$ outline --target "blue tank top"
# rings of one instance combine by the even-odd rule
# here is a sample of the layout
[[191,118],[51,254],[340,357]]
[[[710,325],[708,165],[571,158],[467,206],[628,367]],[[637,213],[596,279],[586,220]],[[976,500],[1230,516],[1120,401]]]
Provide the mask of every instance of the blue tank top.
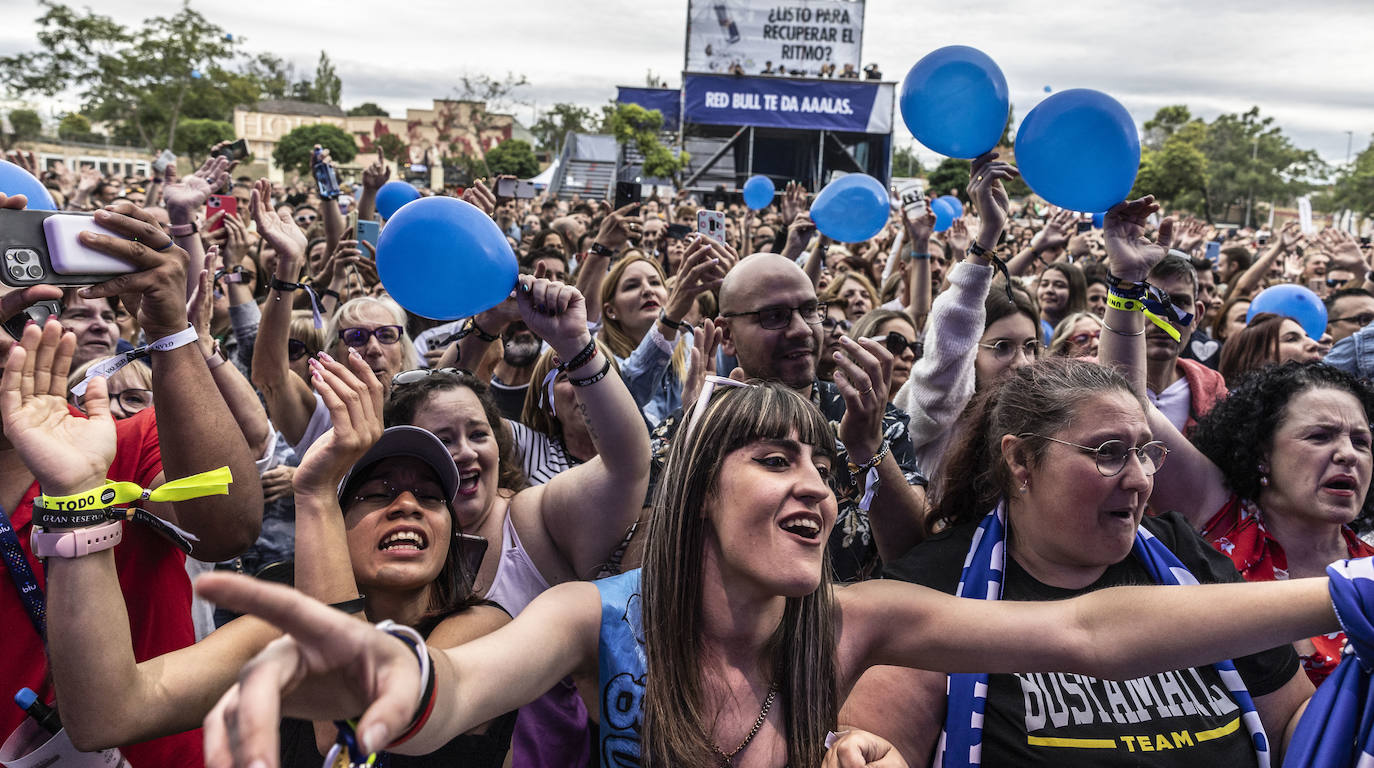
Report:
[[604,768],[636,768],[640,765],[642,724],[642,704],[645,691],[646,657],[643,639],[639,568],[620,575],[594,582],[600,592],[602,607],[598,652],[601,720],[599,734],[600,765]]

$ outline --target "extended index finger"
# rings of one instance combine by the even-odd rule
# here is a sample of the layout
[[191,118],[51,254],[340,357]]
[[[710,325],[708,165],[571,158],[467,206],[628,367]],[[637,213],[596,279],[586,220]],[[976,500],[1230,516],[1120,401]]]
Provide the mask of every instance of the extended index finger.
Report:
[[206,600],[239,613],[250,613],[270,623],[308,645],[322,645],[337,638],[339,634],[358,625],[355,618],[333,609],[291,588],[236,574],[219,572],[203,574],[195,583],[195,591]]

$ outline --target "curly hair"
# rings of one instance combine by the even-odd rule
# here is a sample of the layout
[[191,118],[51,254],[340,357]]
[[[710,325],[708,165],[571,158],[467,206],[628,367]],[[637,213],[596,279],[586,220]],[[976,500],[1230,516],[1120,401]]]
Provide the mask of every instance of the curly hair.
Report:
[[[1367,420],[1374,411],[1374,387],[1337,368],[1321,363],[1302,363],[1291,361],[1279,366],[1273,366],[1250,372],[1239,379],[1230,390],[1229,395],[1214,406],[1198,423],[1191,437],[1193,445],[1219,468],[1229,489],[1244,498],[1255,500],[1261,491],[1259,465],[1269,460],[1266,455],[1272,449],[1273,437],[1286,415],[1286,406],[1297,396],[1309,390],[1323,388],[1347,392],[1354,396],[1364,409]],[[1353,526],[1357,531],[1374,529],[1374,502],[1367,490],[1360,514]]]

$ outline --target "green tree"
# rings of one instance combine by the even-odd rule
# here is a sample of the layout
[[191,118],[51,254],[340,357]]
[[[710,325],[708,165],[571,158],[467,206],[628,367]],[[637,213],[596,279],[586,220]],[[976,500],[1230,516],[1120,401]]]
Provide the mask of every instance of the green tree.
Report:
[[916,177],[920,175],[922,170],[919,160],[911,146],[897,147],[893,154],[892,169],[892,175],[899,177]]
[[953,194],[962,198],[967,196],[965,191],[970,179],[971,161],[966,159],[946,158],[934,169],[927,174],[927,195],[932,198],[949,194]]
[[535,136],[540,147],[560,155],[566,134],[570,132],[587,132],[593,124],[594,116],[591,110],[571,103],[557,103],[542,113],[530,129]]
[[1202,120],[1192,120],[1186,123],[1171,126],[1167,135],[1156,148],[1143,147],[1140,168],[1131,195],[1132,199],[1152,193],[1166,208],[1206,212],[1208,208],[1207,189],[1207,159],[1200,148],[1208,130]]
[[1150,150],[1161,150],[1165,141],[1183,126],[1193,122],[1190,111],[1185,105],[1171,105],[1160,108],[1152,119],[1145,122],[1143,126],[1144,138],[1143,145]]
[[539,164],[529,143],[519,139],[511,139],[501,143],[487,151],[485,160],[491,174],[509,174],[525,180],[539,173]]
[[333,65],[326,52],[322,50],[318,61],[314,80],[310,89],[311,102],[338,106],[341,94],[342,85]]
[[245,73],[258,85],[260,99],[278,100],[293,97],[292,89],[296,81],[294,64],[270,53],[259,53],[248,61],[245,67]]
[[222,141],[232,141],[236,138],[233,126],[228,122],[204,119],[187,119],[182,122],[176,138],[176,144],[171,148],[179,155],[184,155],[192,158],[192,165],[198,165],[208,154],[211,147]]
[[663,144],[660,138],[663,122],[662,113],[657,110],[646,110],[641,105],[617,103],[605,110],[607,126],[619,144],[626,145],[633,142],[644,158],[642,172],[646,177],[672,179],[676,186],[681,186],[681,173],[688,165],[691,156],[686,151],[674,156],[671,149]]
[[302,125],[290,131],[279,140],[273,152],[273,159],[278,167],[289,170],[294,169],[305,175],[310,173],[311,152],[317,144],[329,150],[332,158],[337,163],[345,163],[350,161],[357,155],[357,147],[353,137],[336,125],[322,124]]
[[[485,74],[461,74],[457,89],[457,100],[472,103],[466,122],[477,141],[456,154],[472,153],[480,159],[483,155],[482,137],[504,120],[504,114],[523,102],[518,95],[520,89],[528,87],[530,81],[523,75],[508,72],[504,78],[494,78]],[[450,134],[455,126],[452,121],[458,114],[442,110],[445,114],[438,115],[438,120],[447,124],[436,125],[442,142]]]
[[28,141],[38,138],[41,132],[41,119],[36,111],[29,109],[14,109],[8,115],[12,132],[12,136],[15,141]]
[[62,118],[58,127],[58,138],[69,141],[76,141],[89,140],[92,133],[91,121],[79,113],[69,113]]
[[357,106],[351,108],[346,112],[350,116],[367,116],[390,117],[388,112],[375,103],[371,102],[365,102]]
[[1347,208],[1365,215],[1374,214],[1374,140],[1370,145],[1358,154],[1352,163],[1339,174],[1331,192],[1331,208]]
[[1253,208],[1257,201],[1286,200],[1312,189],[1314,180],[1327,176],[1329,170],[1314,151],[1296,148],[1270,117],[1261,117],[1257,106],[1242,114],[1223,114],[1207,126],[1206,135],[1199,147],[1207,160],[1207,217],[1223,216],[1230,206],[1243,206],[1246,210],[1246,227],[1253,222]]
[[[148,18],[130,31],[111,18],[86,9],[79,12],[53,0],[39,0],[44,12],[38,18],[37,50],[0,58],[0,82],[20,93],[54,96],[72,87],[82,100],[82,112],[96,120],[114,125],[116,137],[133,137],[145,146],[172,145],[188,94],[194,90],[219,88],[213,77],[233,58],[236,40],[186,4],[175,15]],[[227,115],[187,115],[225,119]]]

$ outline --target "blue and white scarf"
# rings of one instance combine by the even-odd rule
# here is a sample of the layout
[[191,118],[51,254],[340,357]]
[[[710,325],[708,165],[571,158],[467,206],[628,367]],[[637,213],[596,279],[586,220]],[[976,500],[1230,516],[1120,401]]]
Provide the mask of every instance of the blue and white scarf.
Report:
[[1283,768],[1372,768],[1374,762],[1374,661],[1374,559],[1337,561],[1327,568],[1334,608],[1347,637],[1344,659],[1311,698],[1288,747]]
[[[973,768],[981,763],[982,729],[988,693],[988,674],[949,674],[946,721],[937,747],[935,765],[939,768]],[[961,573],[956,596],[974,599],[1000,600],[1006,564],[1006,515],[1004,502],[986,516],[975,533]],[[1168,585],[1197,585],[1198,581],[1167,547],[1143,527],[1138,527],[1132,554],[1139,559],[1156,583]],[[1268,741],[1251,697],[1231,661],[1225,660],[1213,665],[1242,711],[1242,720],[1250,733],[1259,768],[1269,768],[1270,757]]]

